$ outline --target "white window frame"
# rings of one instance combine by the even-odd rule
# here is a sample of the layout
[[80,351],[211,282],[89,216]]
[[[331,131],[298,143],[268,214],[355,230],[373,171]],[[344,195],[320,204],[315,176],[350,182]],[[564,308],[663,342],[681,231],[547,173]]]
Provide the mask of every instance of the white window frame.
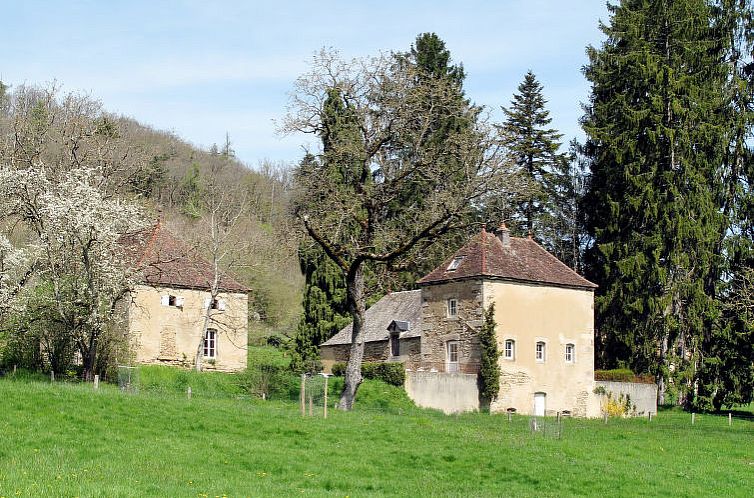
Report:
[[571,343],[567,343],[565,346],[565,351],[564,358],[566,363],[575,363],[575,344]]
[[[457,340],[451,340],[446,342],[446,372],[459,372],[460,354],[460,342]],[[455,361],[453,361],[453,355],[455,355]]]
[[451,262],[447,268],[446,271],[455,271],[459,266],[463,260],[465,256],[458,256],[460,257],[455,257]]
[[217,329],[208,328],[205,334],[203,346],[203,357],[207,359],[215,359],[217,356]]
[[542,341],[537,341],[535,345],[535,358],[536,362],[541,363],[546,362],[546,342]]
[[511,361],[515,360],[515,340],[511,339],[506,339],[504,343],[504,349],[503,358]]
[[447,317],[452,318],[457,317],[458,313],[458,302],[456,298],[449,298],[446,303],[447,309]]

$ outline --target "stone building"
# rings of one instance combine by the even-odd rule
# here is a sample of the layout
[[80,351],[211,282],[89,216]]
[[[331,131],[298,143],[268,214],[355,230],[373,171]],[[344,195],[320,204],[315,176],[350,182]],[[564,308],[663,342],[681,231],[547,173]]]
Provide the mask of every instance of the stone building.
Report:
[[[158,222],[150,228],[124,237],[121,242],[139,274],[139,283],[131,289],[127,312],[127,327],[137,362],[142,363],[192,366],[200,344],[203,352],[203,368],[224,371],[240,371],[247,367],[248,315],[248,288],[226,273],[218,272],[218,293],[213,301],[210,291],[215,275],[213,265],[173,235]],[[207,313],[211,317],[206,334],[202,336]]]
[[[366,312],[365,361],[405,361],[408,372],[407,390],[419,405],[443,409],[448,412],[479,408],[474,394],[480,359],[479,333],[485,309],[494,302],[501,373],[499,398],[490,406],[492,411],[513,411],[526,414],[548,414],[567,412],[575,416],[599,416],[599,399],[594,393],[594,285],[569,268],[531,239],[511,237],[504,226],[494,235],[483,230],[440,266],[418,281],[421,290],[388,295]],[[399,313],[390,313],[395,306],[409,295],[420,306],[420,315],[411,318],[412,333],[405,347],[405,359],[391,354],[388,327],[394,320],[403,321]],[[327,367],[334,361],[347,361],[351,328],[346,328],[322,346],[322,357]],[[370,311],[379,305],[378,320],[370,321]]]
[[[418,368],[420,364],[421,306],[421,290],[389,293],[366,311],[364,336],[365,348],[363,361],[370,362],[384,361],[389,362],[402,362],[408,368]],[[347,361],[351,342],[352,326],[349,324],[320,346],[321,361],[326,371],[330,371],[334,363]]]

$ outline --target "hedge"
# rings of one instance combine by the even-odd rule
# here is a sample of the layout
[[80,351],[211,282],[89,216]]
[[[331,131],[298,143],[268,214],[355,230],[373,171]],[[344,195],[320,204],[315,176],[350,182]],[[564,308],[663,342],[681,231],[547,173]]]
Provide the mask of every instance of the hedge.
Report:
[[[405,366],[401,363],[391,363],[369,362],[363,362],[361,368],[362,376],[367,379],[380,380],[388,384],[401,387],[405,384]],[[332,365],[332,374],[336,376],[343,376],[346,369],[346,363],[340,362]]]
[[623,382],[646,383],[650,384],[655,382],[654,376],[648,375],[636,375],[631,369],[614,369],[612,370],[595,370],[594,375],[595,380],[619,382]]

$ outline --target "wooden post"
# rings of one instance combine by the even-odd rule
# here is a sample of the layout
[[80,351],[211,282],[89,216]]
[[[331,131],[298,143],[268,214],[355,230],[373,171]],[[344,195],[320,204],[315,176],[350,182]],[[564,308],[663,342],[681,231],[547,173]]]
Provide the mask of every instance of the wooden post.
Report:
[[97,390],[99,386],[99,375],[95,373],[93,386],[94,390]]
[[323,406],[324,410],[324,416],[325,420],[327,418],[328,398],[328,376],[325,376],[324,383],[324,402]]
[[603,416],[604,420],[604,423],[607,424],[608,422],[608,415],[607,411],[605,411]]
[[730,411],[728,414],[728,422],[729,426],[732,426],[732,415]]
[[301,377],[300,394],[300,404],[301,416],[305,416],[306,412],[305,411],[305,391],[306,375],[302,373]]
[[50,376],[51,374],[51,382],[55,383],[55,376],[54,371],[51,371]]
[[508,422],[511,422],[512,420],[512,414],[509,410],[507,413]]
[[648,413],[648,421],[651,422],[652,418],[652,413],[650,410]]
[[311,393],[309,396],[309,416],[313,416],[313,399]]
[[561,413],[562,412],[558,411],[556,416],[557,418],[557,422],[559,426],[561,419]]
[[13,369],[13,373],[15,377],[15,375],[17,370],[17,365],[14,365]]
[[691,417],[691,424],[694,425],[695,423],[695,413],[692,412]]
[[188,386],[187,391],[187,399],[189,399],[189,401],[192,397],[192,390],[190,386]]

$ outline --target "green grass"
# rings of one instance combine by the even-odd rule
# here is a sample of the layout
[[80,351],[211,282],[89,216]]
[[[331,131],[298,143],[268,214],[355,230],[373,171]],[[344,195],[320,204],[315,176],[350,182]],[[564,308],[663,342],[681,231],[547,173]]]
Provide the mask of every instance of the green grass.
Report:
[[[356,410],[349,413],[330,411],[330,417],[301,417],[295,403],[197,397],[191,400],[164,392],[126,394],[107,384],[95,393],[90,385],[0,380],[0,496],[188,496],[576,496],[749,496],[754,485],[754,459],[749,442],[754,439],[754,422],[738,420],[729,429],[726,416],[698,415],[692,427],[689,413],[664,411],[650,423],[644,419],[603,421],[565,420],[561,438],[557,438],[554,421],[548,419],[545,433],[530,433],[529,418],[471,414],[451,417],[411,407],[401,392],[378,382],[365,383]],[[385,412],[376,400],[385,402]]]

